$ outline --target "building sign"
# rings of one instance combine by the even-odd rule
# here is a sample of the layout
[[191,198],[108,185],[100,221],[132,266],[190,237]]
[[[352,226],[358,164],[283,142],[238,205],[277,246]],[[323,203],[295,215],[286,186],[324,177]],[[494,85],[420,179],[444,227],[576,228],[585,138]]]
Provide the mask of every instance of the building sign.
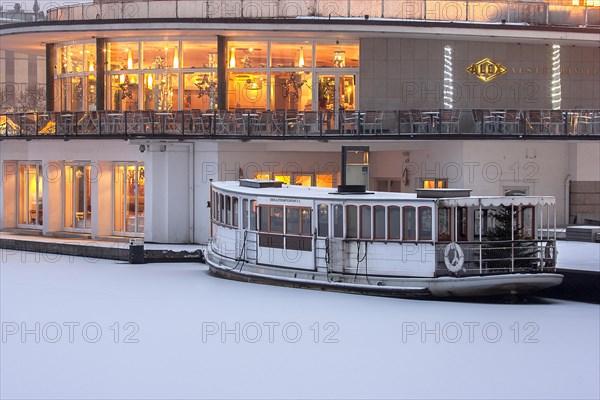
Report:
[[485,58],[471,65],[466,70],[484,82],[488,82],[494,79],[498,76],[505,73],[507,70],[507,68],[498,63],[495,62],[488,58]]

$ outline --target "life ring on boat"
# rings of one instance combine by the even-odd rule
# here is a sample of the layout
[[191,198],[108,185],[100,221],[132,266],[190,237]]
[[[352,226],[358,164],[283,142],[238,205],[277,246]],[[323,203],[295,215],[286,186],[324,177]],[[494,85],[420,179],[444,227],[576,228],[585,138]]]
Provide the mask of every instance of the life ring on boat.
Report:
[[447,268],[450,272],[456,273],[463,269],[464,261],[464,255],[463,251],[459,245],[455,242],[451,242],[445,247],[444,254],[444,261]]

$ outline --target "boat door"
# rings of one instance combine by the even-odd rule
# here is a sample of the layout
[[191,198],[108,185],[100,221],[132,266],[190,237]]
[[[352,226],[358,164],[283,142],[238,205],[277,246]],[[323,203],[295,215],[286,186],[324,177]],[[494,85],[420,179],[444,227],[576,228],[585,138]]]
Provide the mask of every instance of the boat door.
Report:
[[324,117],[325,130],[339,129],[342,124],[340,111],[345,110],[356,110],[356,79],[354,74],[346,74],[338,72],[331,72],[327,73],[318,73],[318,92],[316,97],[318,100],[318,111],[325,112]]
[[343,269],[343,239],[342,235],[343,229],[343,205],[339,204],[334,205],[330,204],[316,204],[315,208],[316,212],[316,229],[315,252],[315,265],[318,272],[341,272]]

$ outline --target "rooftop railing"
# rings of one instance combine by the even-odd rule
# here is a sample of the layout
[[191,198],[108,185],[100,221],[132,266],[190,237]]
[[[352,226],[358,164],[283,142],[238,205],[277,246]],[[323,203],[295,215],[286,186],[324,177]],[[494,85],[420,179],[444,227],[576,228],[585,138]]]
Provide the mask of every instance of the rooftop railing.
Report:
[[479,109],[415,109],[394,111],[360,110],[314,111],[276,110],[272,111],[248,110],[122,111],[16,113],[10,114],[0,114],[0,139],[58,138],[62,139],[127,138],[159,138],[236,139],[241,140],[264,139],[294,139],[327,140],[346,139],[359,140],[386,139],[391,140],[412,138],[429,139],[449,138],[480,139],[537,139],[600,139],[600,110],[541,110]]
[[[492,23],[507,23],[580,27],[600,26],[600,8],[593,2],[582,0],[579,5],[573,5],[572,1],[553,0],[545,1],[489,1],[467,0],[460,1],[444,0],[267,0],[166,0],[115,1],[105,0],[91,3],[87,2],[56,7],[56,3],[50,3],[35,14],[37,20],[42,17],[49,21],[131,20],[139,19],[190,18],[200,19],[225,18],[278,19],[282,18],[327,19],[355,18],[363,20],[376,19]],[[11,11],[4,11],[4,19],[10,18]]]

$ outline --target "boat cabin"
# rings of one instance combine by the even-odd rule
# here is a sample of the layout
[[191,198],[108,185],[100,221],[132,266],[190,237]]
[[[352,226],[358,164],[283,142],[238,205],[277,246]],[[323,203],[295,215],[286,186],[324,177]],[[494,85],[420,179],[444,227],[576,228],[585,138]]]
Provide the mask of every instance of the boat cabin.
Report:
[[362,191],[288,185],[275,181],[242,180],[211,183],[211,251],[225,262],[277,268],[288,271],[314,271],[342,281],[348,277],[417,277],[434,278],[444,276],[462,277],[478,275],[549,272],[555,271],[555,201],[553,197],[535,196],[495,197],[470,195],[470,191],[461,189],[438,189],[418,190],[418,194]]

